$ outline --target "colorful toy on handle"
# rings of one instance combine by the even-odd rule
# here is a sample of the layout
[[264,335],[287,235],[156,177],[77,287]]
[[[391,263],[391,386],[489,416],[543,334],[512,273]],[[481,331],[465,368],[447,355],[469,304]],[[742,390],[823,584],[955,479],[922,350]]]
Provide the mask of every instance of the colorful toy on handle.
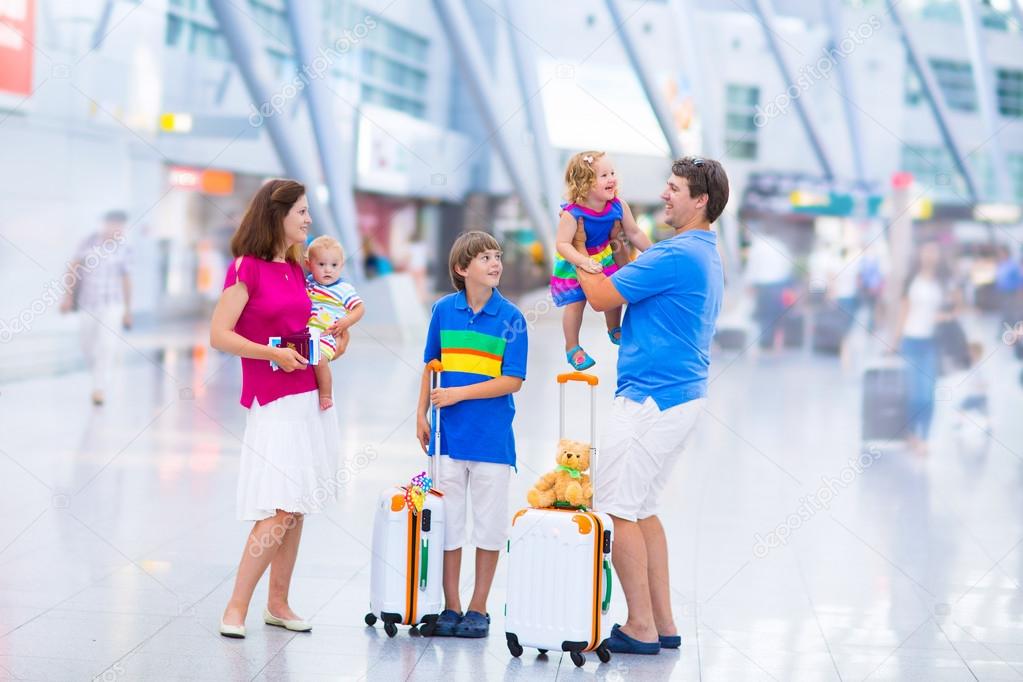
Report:
[[406,489],[405,500],[407,506],[412,512],[417,514],[422,510],[426,494],[428,494],[433,486],[433,481],[424,471],[413,477]]

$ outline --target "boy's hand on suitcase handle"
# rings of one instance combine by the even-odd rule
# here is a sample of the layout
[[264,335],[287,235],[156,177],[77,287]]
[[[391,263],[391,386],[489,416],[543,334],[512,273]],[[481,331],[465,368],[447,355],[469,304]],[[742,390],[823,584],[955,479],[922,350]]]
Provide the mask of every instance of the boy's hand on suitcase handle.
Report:
[[424,452],[428,452],[432,431],[431,425],[425,414],[420,414],[417,419],[417,438]]
[[431,390],[430,395],[431,404],[435,407],[441,408],[450,406],[456,404],[462,400],[461,391],[457,388],[435,388]]

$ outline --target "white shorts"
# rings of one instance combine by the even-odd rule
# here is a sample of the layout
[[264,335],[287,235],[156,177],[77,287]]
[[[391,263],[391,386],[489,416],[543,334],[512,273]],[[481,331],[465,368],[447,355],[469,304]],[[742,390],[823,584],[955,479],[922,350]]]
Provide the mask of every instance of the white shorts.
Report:
[[503,550],[508,538],[508,492],[511,467],[506,464],[462,460],[443,455],[438,463],[440,468],[438,490],[444,494],[445,526],[445,550],[453,550],[462,547],[466,540],[467,492],[471,502],[473,527],[471,544],[479,549],[490,550]]
[[705,398],[692,400],[661,412],[651,397],[640,403],[621,397],[616,397],[604,431],[597,463],[596,493],[595,508],[600,511],[628,521],[635,521],[647,518],[656,514],[659,499],[674,466],[690,441],[698,417],[703,411]]

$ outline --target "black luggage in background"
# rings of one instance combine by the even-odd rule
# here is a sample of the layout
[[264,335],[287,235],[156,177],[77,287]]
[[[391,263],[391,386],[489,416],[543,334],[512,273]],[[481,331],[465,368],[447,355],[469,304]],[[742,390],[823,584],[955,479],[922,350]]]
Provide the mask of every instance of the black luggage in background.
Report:
[[906,375],[905,369],[900,366],[887,366],[865,370],[863,383],[861,441],[894,440],[904,438],[908,420],[907,408]]
[[842,342],[850,324],[849,315],[841,309],[829,307],[818,311],[814,319],[812,344],[814,352],[828,354],[839,354]]
[[801,348],[804,344],[804,333],[805,319],[803,315],[790,312],[785,315],[782,321],[782,329],[784,344],[785,348]]
[[721,350],[741,350],[745,349],[747,342],[747,335],[745,329],[734,327],[726,327],[715,330],[714,341]]

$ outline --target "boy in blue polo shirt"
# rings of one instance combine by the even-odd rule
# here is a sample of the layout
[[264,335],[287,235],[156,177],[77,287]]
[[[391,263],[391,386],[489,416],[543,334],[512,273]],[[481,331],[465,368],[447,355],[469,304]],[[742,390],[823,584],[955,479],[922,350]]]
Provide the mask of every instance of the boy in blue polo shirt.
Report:
[[[512,395],[520,389],[526,375],[527,341],[525,320],[521,312],[496,289],[502,273],[501,248],[492,235],[473,230],[458,237],[449,256],[450,278],[457,291],[434,304],[424,355],[424,363],[439,359],[443,365],[442,387],[430,391],[428,374],[424,373],[418,405],[417,436],[430,455],[436,454],[428,417],[431,404],[441,409],[441,459],[438,463],[438,488],[445,495],[444,609],[437,622],[434,636],[487,637],[490,621],[486,605],[500,553],[507,539],[509,474],[516,461],[512,423],[515,411]],[[471,490],[473,526],[472,544],[476,546],[474,592],[463,617],[461,607],[459,581],[467,508],[466,495]]]

